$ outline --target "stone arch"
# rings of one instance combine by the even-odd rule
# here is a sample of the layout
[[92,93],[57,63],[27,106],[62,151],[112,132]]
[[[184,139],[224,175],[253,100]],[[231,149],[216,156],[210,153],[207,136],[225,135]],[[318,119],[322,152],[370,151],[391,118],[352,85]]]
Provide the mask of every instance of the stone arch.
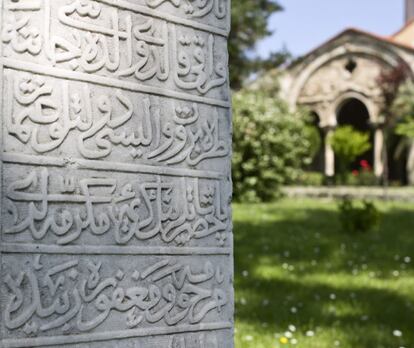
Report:
[[333,115],[334,119],[331,124],[335,125],[339,124],[338,119],[338,114],[340,110],[344,105],[346,103],[350,100],[357,100],[363,104],[367,109],[369,117],[369,122],[374,124],[378,122],[378,109],[372,100],[372,99],[357,91],[347,91],[339,96],[333,101],[332,106],[332,110],[331,115]]
[[288,94],[288,101],[292,108],[296,106],[301,92],[310,78],[320,69],[334,60],[343,58],[352,55],[372,57],[384,63],[384,65],[391,67],[396,67],[402,63],[407,67],[411,74],[414,74],[409,64],[396,52],[390,49],[383,48],[379,49],[375,47],[352,47],[349,45],[343,45],[317,57],[303,67],[297,77],[295,77],[290,88]]

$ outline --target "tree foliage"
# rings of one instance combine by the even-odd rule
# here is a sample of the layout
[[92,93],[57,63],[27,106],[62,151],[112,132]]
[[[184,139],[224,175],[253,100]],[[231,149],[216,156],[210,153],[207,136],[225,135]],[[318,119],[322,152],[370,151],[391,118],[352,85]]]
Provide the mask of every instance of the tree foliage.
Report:
[[278,197],[280,193],[280,185],[293,182],[301,175],[303,166],[310,163],[312,154],[310,132],[304,131],[307,124],[307,113],[303,111],[291,112],[284,102],[259,91],[241,90],[233,95],[234,115],[233,177],[235,201],[268,201]]
[[380,87],[383,100],[383,104],[382,111],[385,121],[387,125],[392,125],[393,121],[395,120],[393,110],[393,105],[397,97],[399,89],[407,80],[409,73],[408,67],[404,64],[400,64],[390,70],[383,70],[380,75],[377,82]]
[[384,163],[384,171],[382,180],[384,185],[388,185],[389,177],[389,157],[387,148],[395,126],[396,122],[398,122],[398,114],[393,113],[393,106],[396,100],[400,88],[407,80],[410,76],[410,70],[408,66],[401,61],[397,66],[391,69],[384,69],[381,73],[377,81],[381,91],[383,102],[381,113],[381,118],[384,134],[384,141],[385,145],[383,151],[382,156]]
[[287,54],[286,52],[276,53],[272,54],[269,60],[262,60],[250,57],[249,52],[259,40],[271,35],[271,31],[268,30],[268,19],[274,13],[282,9],[276,0],[236,0],[232,2],[232,12],[231,31],[229,39],[230,80],[231,87],[234,89],[240,89],[244,80],[253,72],[260,70],[263,67],[276,66],[284,61]]
[[414,82],[410,80],[401,85],[396,96],[391,108],[393,114],[397,116],[398,122],[396,128],[396,133],[411,139],[414,139]]

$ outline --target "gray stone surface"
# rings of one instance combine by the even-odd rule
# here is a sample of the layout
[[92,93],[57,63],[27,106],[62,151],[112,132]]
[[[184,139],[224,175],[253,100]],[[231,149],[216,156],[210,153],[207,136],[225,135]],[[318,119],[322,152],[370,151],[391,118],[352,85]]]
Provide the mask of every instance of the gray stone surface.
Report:
[[233,348],[233,281],[230,160],[231,152],[231,118],[228,76],[227,40],[230,20],[230,0],[2,0],[1,55],[1,246],[0,329],[1,347],[130,348]]
[[360,186],[354,187],[346,186],[340,187],[313,187],[287,186],[282,189],[283,193],[288,197],[293,198],[301,198],[305,197],[312,198],[321,198],[340,199],[348,197],[358,199],[393,201],[397,201],[414,202],[414,188],[400,187],[390,187],[386,188],[380,187],[366,187]]

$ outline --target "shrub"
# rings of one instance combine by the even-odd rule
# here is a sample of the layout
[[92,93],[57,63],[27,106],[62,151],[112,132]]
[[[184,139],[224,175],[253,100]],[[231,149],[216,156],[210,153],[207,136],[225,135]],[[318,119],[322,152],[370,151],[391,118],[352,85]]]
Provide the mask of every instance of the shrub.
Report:
[[352,186],[378,186],[378,179],[373,172],[371,167],[367,160],[361,160],[359,164],[360,165],[359,169],[354,169],[351,173],[347,174],[346,181],[344,184]]
[[307,171],[302,173],[299,177],[297,181],[297,185],[306,186],[323,186],[324,182],[325,179],[323,174],[319,172],[307,172]]
[[347,174],[345,182],[342,182],[342,180],[339,180],[338,184],[345,184],[348,186],[378,186],[378,179],[374,174],[373,172],[368,172],[355,170],[351,172],[353,173]]
[[340,213],[340,219],[343,231],[349,233],[359,233],[368,232],[373,230],[379,227],[380,221],[381,216],[379,211],[376,206],[373,202],[365,201],[360,202],[346,198],[340,202],[338,206]]
[[234,195],[235,201],[268,201],[280,196],[280,185],[295,182],[302,171],[302,166],[311,163],[311,141],[304,130],[307,124],[307,113],[303,111],[291,112],[286,104],[279,99],[258,91],[243,90],[234,94],[233,99],[233,134],[234,141],[233,150],[233,169]]
[[336,155],[338,159],[338,163],[339,171],[342,181],[342,183],[346,183],[346,174],[348,169],[352,162],[356,160],[358,156],[359,156],[371,149],[371,146],[369,138],[369,134],[360,132],[356,130],[351,126],[342,126],[336,129],[336,130],[330,139],[331,144]]

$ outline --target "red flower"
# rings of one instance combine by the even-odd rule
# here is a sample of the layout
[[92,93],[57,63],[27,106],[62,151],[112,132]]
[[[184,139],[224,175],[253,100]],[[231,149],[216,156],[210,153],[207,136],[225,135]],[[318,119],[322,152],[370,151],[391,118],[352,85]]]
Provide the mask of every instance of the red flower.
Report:
[[364,168],[369,168],[370,166],[367,160],[361,160],[360,163],[361,167]]
[[357,170],[353,170],[352,173],[353,176],[358,176],[359,175],[359,171]]

